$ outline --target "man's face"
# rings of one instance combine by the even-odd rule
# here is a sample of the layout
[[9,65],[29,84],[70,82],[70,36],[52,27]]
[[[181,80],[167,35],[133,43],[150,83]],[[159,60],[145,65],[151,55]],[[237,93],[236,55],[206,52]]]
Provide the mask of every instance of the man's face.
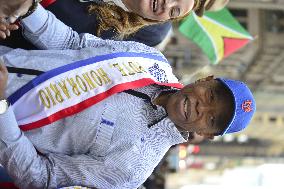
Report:
[[233,113],[234,106],[233,99],[229,91],[219,81],[212,78],[207,78],[206,81],[201,81],[185,86],[184,88],[170,96],[166,108],[169,117],[176,125],[179,129],[192,132],[196,132],[197,134],[211,138],[213,136],[222,132],[227,124],[231,121]]

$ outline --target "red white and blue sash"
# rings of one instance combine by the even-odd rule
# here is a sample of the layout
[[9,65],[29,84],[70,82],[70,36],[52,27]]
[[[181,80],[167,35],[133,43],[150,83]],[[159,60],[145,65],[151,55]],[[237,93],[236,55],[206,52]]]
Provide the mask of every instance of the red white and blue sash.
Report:
[[163,57],[155,55],[140,53],[115,53],[111,54],[98,56],[76,62],[54,69],[42,74],[29,82],[10,96],[8,101],[10,101],[20,128],[25,131],[41,127],[66,117],[77,113],[99,102],[112,95],[125,90],[138,88],[153,84],[169,86],[180,88],[182,87],[177,78],[173,75],[171,67]]

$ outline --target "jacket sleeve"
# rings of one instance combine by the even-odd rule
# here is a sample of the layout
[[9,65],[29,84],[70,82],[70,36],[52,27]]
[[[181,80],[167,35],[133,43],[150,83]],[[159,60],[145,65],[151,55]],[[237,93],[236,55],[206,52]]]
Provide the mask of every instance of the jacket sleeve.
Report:
[[78,49],[86,47],[96,46],[96,42],[102,41],[102,39],[90,34],[84,33],[79,35],[78,33],[55,17],[55,15],[50,12],[46,10],[40,5],[39,5],[35,12],[28,17],[22,20],[21,24],[23,28],[23,34],[25,38],[26,38],[36,46],[40,49],[62,49],[60,50],[67,49]]
[[113,165],[107,163],[102,160],[98,160],[86,154],[74,155],[71,156],[63,154],[57,154],[53,153],[45,154],[38,153],[35,147],[19,128],[16,121],[12,108],[10,107],[6,113],[0,115],[0,163],[6,170],[8,174],[15,182],[15,184],[21,188],[27,189],[34,188],[57,188],[67,186],[83,186],[95,188],[106,189],[135,188],[131,182],[132,178],[125,171],[120,169]]
[[138,31],[133,35],[131,35],[127,38],[125,40],[131,41],[135,41],[146,44],[147,45],[153,47],[158,45],[164,41],[167,37],[169,33],[170,33],[172,29],[172,25],[171,21],[163,23],[152,25],[144,27]]
[[163,55],[156,49],[143,44],[131,41],[122,41],[104,40],[95,36],[91,34],[85,33],[79,34],[71,28],[66,25],[55,17],[52,13],[46,10],[41,6],[39,5],[36,11],[28,17],[22,20],[23,32],[24,36],[38,48],[45,50],[64,50],[69,49],[76,50],[88,47],[91,47],[97,49],[101,49],[106,48],[110,49],[110,52],[125,52],[130,51],[135,52],[139,52]]

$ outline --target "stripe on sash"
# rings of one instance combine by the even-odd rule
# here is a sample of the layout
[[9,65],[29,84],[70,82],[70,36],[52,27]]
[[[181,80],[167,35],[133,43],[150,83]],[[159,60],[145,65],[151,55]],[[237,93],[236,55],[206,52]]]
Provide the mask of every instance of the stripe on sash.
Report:
[[143,53],[134,53],[126,52],[124,53],[116,53],[98,56],[94,57],[84,60],[79,61],[63,66],[54,69],[42,74],[28,83],[9,97],[9,102],[12,104],[22,96],[28,91],[36,86],[49,79],[62,73],[81,67],[88,65],[97,63],[106,60],[122,57],[140,57],[147,58],[163,62],[168,63],[165,59],[160,56]]
[[55,0],[43,0],[39,3],[45,8],[54,3],[55,2],[57,1]]
[[[142,53],[113,53],[113,54],[97,56],[84,60],[75,62],[49,71],[35,78],[14,93],[8,98],[12,105],[20,128],[25,131],[41,127],[66,117],[80,112],[112,95],[125,90],[138,88],[153,84],[169,86],[179,88],[183,87],[172,73],[171,67],[163,57],[155,55]],[[89,72],[95,73],[96,70],[102,78],[97,77],[94,81],[87,81],[85,77]],[[74,83],[77,85],[76,87],[81,94],[74,92]],[[99,86],[97,79],[106,82]],[[76,77],[76,82],[70,83],[71,79],[75,80]],[[86,88],[79,90],[79,85]],[[106,75],[100,75],[99,70]],[[97,86],[91,86],[92,82]],[[29,107],[28,110],[21,107]],[[78,77],[81,79],[79,83]],[[63,82],[65,86],[62,88]]]

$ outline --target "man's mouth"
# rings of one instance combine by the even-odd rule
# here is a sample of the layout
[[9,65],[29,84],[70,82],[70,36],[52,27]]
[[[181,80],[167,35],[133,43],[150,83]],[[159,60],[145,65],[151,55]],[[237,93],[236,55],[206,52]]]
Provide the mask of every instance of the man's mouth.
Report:
[[158,0],[153,0],[153,5],[152,6],[153,12],[157,12],[158,8]]
[[190,110],[189,105],[190,101],[188,97],[189,96],[185,96],[184,105],[184,116],[187,121],[190,115]]

